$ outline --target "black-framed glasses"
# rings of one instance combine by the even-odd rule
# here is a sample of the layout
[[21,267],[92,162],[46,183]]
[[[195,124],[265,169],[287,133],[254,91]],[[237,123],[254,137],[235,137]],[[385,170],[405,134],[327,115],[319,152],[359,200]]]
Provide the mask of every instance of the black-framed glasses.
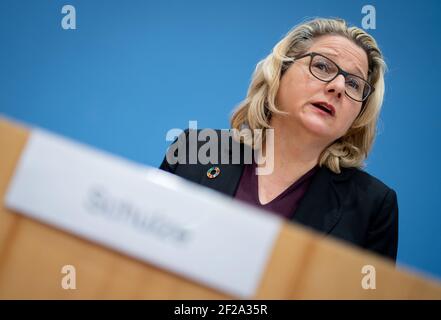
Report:
[[345,94],[352,99],[359,102],[363,102],[374,92],[375,88],[364,79],[356,75],[347,72],[340,68],[335,62],[319,53],[311,52],[296,58],[296,60],[310,56],[310,60],[309,69],[312,75],[319,80],[326,82],[331,82],[340,74],[344,76],[345,80]]

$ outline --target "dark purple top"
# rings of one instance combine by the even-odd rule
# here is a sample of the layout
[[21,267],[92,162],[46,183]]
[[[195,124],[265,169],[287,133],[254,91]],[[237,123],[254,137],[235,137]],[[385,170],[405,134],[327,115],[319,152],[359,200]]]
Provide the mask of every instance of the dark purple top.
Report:
[[253,164],[245,165],[234,199],[238,199],[247,203],[272,212],[283,217],[290,219],[292,218],[299,202],[305,194],[314,174],[318,170],[318,166],[314,167],[297,180],[274,199],[268,203],[264,205],[260,203],[258,195],[258,176],[255,174],[256,166],[253,162]]

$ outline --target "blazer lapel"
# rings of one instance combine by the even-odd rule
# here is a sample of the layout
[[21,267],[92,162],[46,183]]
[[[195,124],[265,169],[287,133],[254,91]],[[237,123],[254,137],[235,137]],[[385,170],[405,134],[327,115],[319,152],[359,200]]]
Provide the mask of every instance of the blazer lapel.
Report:
[[[341,217],[342,213],[342,200],[344,195],[340,194],[336,185],[339,181],[346,180],[351,174],[353,170],[342,168],[341,174],[335,174],[326,167],[320,167],[313,177],[310,185],[299,205],[294,213],[292,221],[298,223],[311,227],[323,233],[330,233]],[[238,164],[232,164],[231,147],[224,149],[220,151],[229,157],[229,164],[209,164],[201,166],[202,171],[199,183],[229,196],[234,197],[244,169],[243,149],[241,149],[241,158]],[[213,179],[208,178],[206,171],[214,165],[220,168],[220,175]]]
[[[219,143],[220,152],[229,160],[227,164],[218,163],[220,164],[210,164],[203,166],[203,171],[199,183],[210,188],[218,191],[229,196],[234,197],[242,175],[244,167],[244,148],[248,148],[241,144],[240,147],[240,159],[238,164],[234,164],[233,160],[231,144],[237,143],[230,138],[229,144],[223,148]],[[220,169],[220,174],[215,178],[211,179],[207,177],[206,171],[213,166],[218,166]],[[218,159],[221,163],[222,156]]]
[[220,169],[220,173],[218,177],[211,179],[207,177],[206,171],[213,166],[211,165],[204,166],[204,171],[201,176],[200,184],[208,187],[215,190],[232,197],[234,196],[240,180],[243,170],[244,166],[240,164],[234,165],[221,165],[217,165]]
[[335,186],[335,180],[339,180],[346,179],[346,175],[343,171],[339,176],[335,174],[325,167],[320,167],[314,176],[310,185],[293,216],[292,221],[311,227],[324,233],[330,233],[341,217],[342,213],[341,207],[342,205],[342,198]]

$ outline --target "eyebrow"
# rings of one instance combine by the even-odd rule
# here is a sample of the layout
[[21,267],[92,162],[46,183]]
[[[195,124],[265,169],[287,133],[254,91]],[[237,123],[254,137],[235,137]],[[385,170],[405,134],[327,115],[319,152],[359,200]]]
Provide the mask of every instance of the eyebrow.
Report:
[[[338,56],[337,54],[330,52],[317,51],[317,53],[323,54],[325,56],[332,56],[333,58],[337,58]],[[349,73],[356,75],[367,81],[366,78],[363,73],[361,69],[357,66],[356,67],[356,68],[359,73],[359,74],[354,73],[350,72]]]

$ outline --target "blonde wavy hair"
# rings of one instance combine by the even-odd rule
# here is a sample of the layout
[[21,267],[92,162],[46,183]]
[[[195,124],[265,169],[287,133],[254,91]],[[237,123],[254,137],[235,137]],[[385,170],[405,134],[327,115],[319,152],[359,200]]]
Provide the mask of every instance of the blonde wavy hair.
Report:
[[364,162],[373,145],[376,133],[377,123],[380,112],[384,94],[384,74],[386,70],[386,65],[381,52],[374,38],[363,30],[357,27],[349,27],[343,19],[330,19],[316,18],[294,27],[281,41],[276,44],[271,53],[257,64],[246,97],[233,112],[231,119],[231,127],[240,130],[245,127],[249,128],[252,133],[254,129],[266,129],[270,127],[271,114],[285,114],[276,107],[276,96],[278,91],[280,80],[286,70],[297,57],[307,52],[316,38],[326,35],[339,35],[352,41],[363,49],[367,53],[369,70],[367,80],[376,90],[363,102],[362,109],[360,113],[344,136],[331,143],[321,154],[319,158],[319,166],[325,166],[336,173],[340,173],[342,167],[351,167],[362,168],[366,166]]

